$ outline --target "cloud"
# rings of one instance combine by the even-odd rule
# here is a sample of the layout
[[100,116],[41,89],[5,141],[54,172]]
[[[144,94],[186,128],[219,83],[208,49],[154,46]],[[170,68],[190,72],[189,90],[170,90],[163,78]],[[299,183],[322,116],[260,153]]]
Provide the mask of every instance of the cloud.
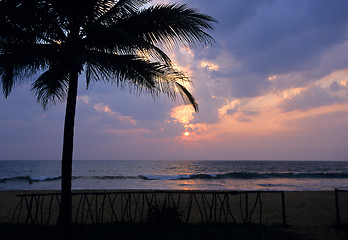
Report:
[[293,88],[283,91],[283,96],[284,100],[280,107],[285,111],[289,111],[300,110],[302,111],[323,106],[327,106],[332,105],[338,103],[342,103],[347,102],[348,98],[347,99],[348,88],[345,87],[348,78],[347,71],[338,71],[330,74],[318,80],[314,81],[306,86],[301,88]]
[[178,122],[182,124],[186,129],[188,125],[188,124],[194,120],[194,114],[195,112],[192,106],[188,105],[180,105],[182,106],[178,106],[172,109],[172,111],[170,115],[174,120],[174,122]]
[[208,61],[202,61],[200,65],[201,68],[206,69],[210,71],[217,71],[219,70],[219,66],[218,65]]
[[[264,5],[254,14],[249,17],[247,21],[241,23],[235,31],[230,32],[229,46],[230,46],[237,59],[241,59],[245,66],[252,71],[266,74],[273,73],[282,73],[307,69],[309,67],[313,67],[312,63],[316,63],[318,58],[328,49],[347,40],[347,31],[348,17],[343,9],[348,8],[348,3],[343,1],[334,1],[329,3],[326,1],[307,1],[303,2],[287,0],[288,1],[275,1],[271,4]],[[239,3],[247,5],[248,3],[244,1],[244,3]],[[234,21],[232,16],[230,22]]]
[[134,136],[138,137],[144,135],[142,134],[147,134],[152,132],[148,129],[107,129],[106,132],[109,133],[119,135],[126,137],[134,137]]
[[90,97],[88,96],[84,95],[82,96],[78,96],[77,99],[82,101],[86,104],[89,104],[90,100]]
[[240,110],[239,108],[240,102],[240,100],[236,100],[230,101],[226,100],[226,104],[220,108],[218,110],[218,114],[219,118],[223,118],[225,115],[234,113]]
[[340,84],[336,81],[332,82],[332,83],[329,88],[329,90],[335,92],[340,90],[341,88]]
[[[211,15],[219,20],[215,31],[211,34],[218,40],[214,48],[198,49],[195,53],[196,66],[200,65],[201,61],[211,62],[219,66],[218,71],[212,73],[213,79],[221,84],[214,84],[213,91],[224,94],[228,93],[237,98],[257,96],[274,86],[268,81],[268,77],[274,75],[296,75],[300,76],[283,83],[285,88],[296,87],[313,79],[318,78],[345,67],[348,60],[347,52],[348,48],[347,40],[348,16],[345,11],[348,7],[348,2],[340,0],[328,2],[324,0],[306,1],[294,1],[290,0],[280,1],[263,0],[253,1],[233,1],[223,0],[218,3],[206,1],[193,0],[180,2],[186,2]],[[222,55],[231,57],[222,59]]]
[[339,98],[330,96],[328,92],[317,86],[312,86],[314,87],[309,88],[302,92],[302,94],[294,96],[293,98],[285,100],[283,106],[282,104],[282,109],[285,111],[289,111],[300,110],[302,111],[318,107],[325,105],[331,105],[339,101]]
[[106,105],[102,103],[97,103],[99,104],[94,105],[94,108],[97,112],[106,113],[116,119],[120,121],[128,122],[134,125],[136,124],[136,120],[132,117],[130,116],[126,116],[122,115],[119,113],[112,110]]

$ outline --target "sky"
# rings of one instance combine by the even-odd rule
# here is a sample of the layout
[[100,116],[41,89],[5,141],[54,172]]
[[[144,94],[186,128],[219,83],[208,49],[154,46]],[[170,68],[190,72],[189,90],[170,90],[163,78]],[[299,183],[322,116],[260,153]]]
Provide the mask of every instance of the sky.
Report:
[[[211,34],[215,40],[214,46],[190,48],[183,46],[167,53],[179,69],[185,72],[194,82],[190,89],[199,102],[199,112],[195,114],[192,107],[181,102],[173,102],[165,96],[154,97],[143,95],[139,96],[130,94],[128,90],[119,90],[116,86],[97,83],[87,90],[82,77],[79,84],[75,130],[74,159],[83,160],[279,160],[348,160],[348,1],[344,0],[198,0],[156,1],[152,3],[186,3],[191,7],[214,17],[218,22]],[[65,102],[43,110],[30,89],[30,81],[15,88],[9,97],[0,96],[0,160],[61,160]]]

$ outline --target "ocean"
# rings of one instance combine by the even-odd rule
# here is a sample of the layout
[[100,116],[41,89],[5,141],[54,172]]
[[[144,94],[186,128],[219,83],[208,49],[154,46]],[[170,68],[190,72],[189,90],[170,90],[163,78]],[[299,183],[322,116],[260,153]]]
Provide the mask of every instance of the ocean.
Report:
[[[73,162],[73,170],[72,189],[86,189],[140,189],[217,190],[262,190],[309,191],[343,189],[348,189],[348,162],[324,161],[147,161],[117,161],[95,160],[84,161],[77,160]],[[61,181],[60,172],[61,161],[0,161],[0,190],[59,190]]]

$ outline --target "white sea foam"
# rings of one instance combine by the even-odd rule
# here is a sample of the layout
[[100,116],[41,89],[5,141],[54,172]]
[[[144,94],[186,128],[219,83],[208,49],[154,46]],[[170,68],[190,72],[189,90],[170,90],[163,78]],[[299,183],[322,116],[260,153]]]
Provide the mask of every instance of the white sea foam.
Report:
[[47,181],[56,180],[60,179],[60,176],[42,176],[38,177],[30,177],[30,180],[35,181]]

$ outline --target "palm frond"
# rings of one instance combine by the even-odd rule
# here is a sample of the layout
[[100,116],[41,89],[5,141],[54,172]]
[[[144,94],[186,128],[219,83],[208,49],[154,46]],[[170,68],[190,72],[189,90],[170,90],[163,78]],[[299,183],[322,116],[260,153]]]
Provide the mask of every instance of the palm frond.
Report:
[[196,100],[193,96],[184,86],[177,82],[176,83],[176,84],[181,94],[183,101],[184,99],[185,104],[191,104],[194,108],[195,112],[198,112],[198,104]]
[[42,104],[43,108],[46,108],[48,104],[55,104],[64,100],[66,97],[69,78],[70,67],[63,63],[58,63],[52,66],[39,77],[32,85],[32,91],[34,91],[37,96],[37,100]]
[[156,5],[135,13],[124,19],[115,23],[114,27],[122,29],[140,37],[153,44],[163,43],[169,48],[174,45],[179,46],[182,44],[193,46],[200,44],[205,45],[212,44],[214,40],[206,31],[214,29],[212,25],[216,20],[209,16],[201,13],[193,9],[188,8],[187,5],[171,4],[168,5],[162,4],[160,5]]
[[83,41],[89,49],[97,49],[103,52],[111,53],[126,54],[133,54],[135,55],[140,53],[145,56],[145,55],[156,59],[156,60],[164,62],[166,64],[171,65],[172,63],[170,59],[161,49],[139,37],[121,29],[111,27],[107,27],[99,24],[94,24],[85,29],[86,37]]
[[182,72],[175,69],[171,67],[166,66],[162,66],[162,70],[164,74],[160,76],[158,76],[157,86],[159,90],[159,92],[166,94],[167,96],[173,100],[177,99],[179,94],[185,105],[186,104],[189,104],[193,106],[195,112],[198,112],[198,104],[196,100],[192,94],[187,90],[187,88],[182,85],[183,83],[190,84],[191,84],[191,82],[189,78]]
[[29,78],[38,74],[38,73],[43,71],[46,67],[57,59],[57,51],[56,46],[52,45],[42,44],[1,44],[2,47],[0,57],[0,78],[3,92],[6,98],[10,93],[12,89],[18,82],[22,82]]
[[170,66],[156,62],[151,62],[134,55],[123,55],[107,54],[99,52],[93,52],[86,61],[86,75],[88,87],[92,81],[104,81],[114,83],[119,87],[123,88],[127,87],[133,93],[138,94],[145,93],[155,96],[161,93],[166,95],[173,100],[177,99],[179,93],[185,104],[192,104],[196,112],[198,110],[198,106],[197,102],[190,92],[181,84],[178,82],[190,82],[188,78],[181,72],[174,69]]
[[206,32],[212,30],[215,19],[190,8],[184,4],[160,4],[149,7],[144,5],[152,0],[0,0],[0,78],[2,90],[6,97],[18,82],[43,72],[32,85],[32,90],[37,94],[37,98],[45,108],[50,103],[65,100],[71,69],[80,74],[85,65],[87,86],[94,81],[104,81],[114,83],[120,87],[129,87],[133,93],[148,93],[154,96],[163,93],[173,100],[180,95],[186,103],[191,103],[197,112],[197,102],[189,91],[184,87],[183,82],[189,82],[188,78],[181,72],[173,68],[172,62],[166,53],[160,48],[161,44],[168,47],[186,45],[195,46],[199,44],[205,45],[213,43],[213,38]]
[[[41,64],[37,62],[23,63],[25,62],[15,62],[10,58],[6,58],[5,54],[0,54],[0,77],[1,87],[6,99],[11,92],[14,86],[15,86],[19,83],[24,81],[29,77],[33,75],[38,71],[40,70],[40,68]],[[6,62],[2,61],[5,60]]]
[[[126,16],[134,13],[140,10],[139,9],[139,8],[152,0],[119,0],[102,15],[94,22],[99,23],[108,24],[106,25],[112,24],[120,19],[124,18]],[[114,1],[109,1],[112,2],[116,2]]]
[[142,91],[142,90],[146,89],[150,91],[155,87],[155,77],[159,74],[161,74],[161,69],[158,65],[160,64],[150,62],[142,59],[135,55],[123,55],[109,54],[101,52],[95,51],[91,51],[87,56],[86,62],[87,64],[87,81],[88,85],[93,81],[104,81],[108,82],[115,83],[120,87],[123,87],[131,82],[131,85],[137,85],[138,90]]
[[59,19],[59,14],[55,12],[51,5],[51,1],[47,0],[28,0],[24,1],[18,0],[3,0],[0,4],[0,28],[1,30],[0,35],[3,43],[4,40],[12,42],[25,43],[31,42],[32,43],[40,41],[43,42],[51,42],[60,40],[60,41],[64,40],[66,36],[63,30],[64,28],[63,20]]
[[2,90],[6,98],[8,97],[12,90],[12,89],[15,85],[15,80],[13,76],[13,68],[11,63],[8,63],[8,65],[4,67],[0,66],[0,74]]
[[59,49],[58,45],[54,44],[37,44],[35,43],[23,44],[14,43],[16,44],[9,43],[5,44],[1,44],[0,64],[5,64],[6,59],[12,59],[13,62],[25,64],[38,61],[44,65],[49,62],[44,62],[45,58],[49,61],[55,61],[60,57]]
[[90,22],[94,22],[101,18],[105,13],[111,9],[114,5],[115,4],[114,1],[108,0],[100,0],[98,1],[94,1],[95,6],[94,4],[93,12],[91,15],[92,17]]

